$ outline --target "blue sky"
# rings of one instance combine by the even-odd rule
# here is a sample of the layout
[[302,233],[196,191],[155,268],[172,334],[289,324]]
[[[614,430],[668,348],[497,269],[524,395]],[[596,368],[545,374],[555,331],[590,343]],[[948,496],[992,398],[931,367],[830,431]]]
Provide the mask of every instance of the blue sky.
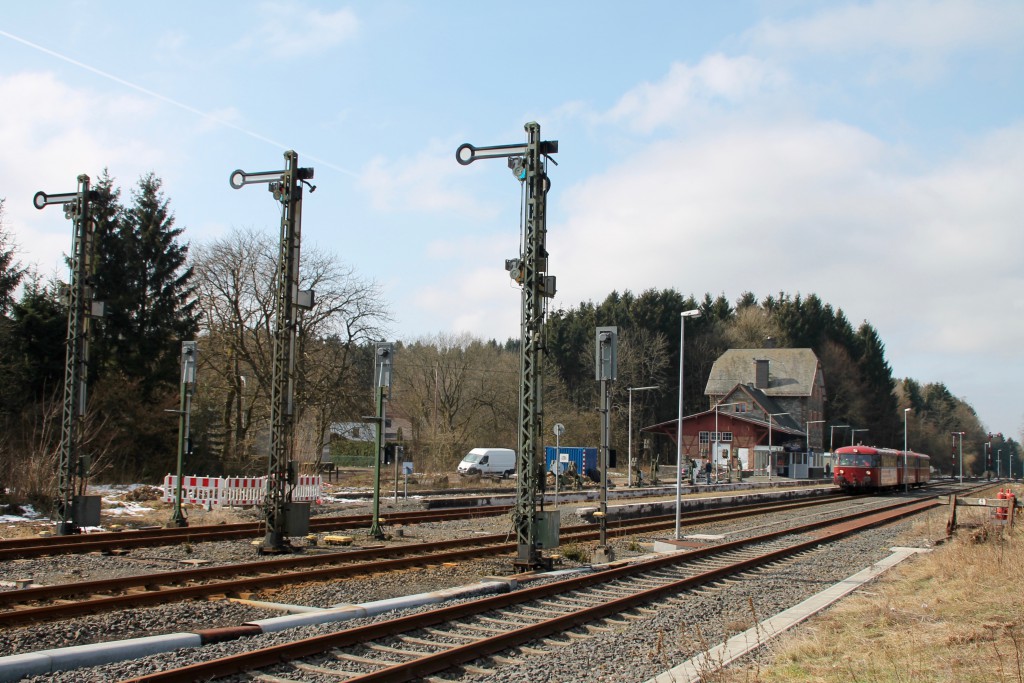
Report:
[[126,190],[150,170],[163,179],[177,220],[192,243],[206,243],[237,227],[278,232],[278,207],[263,187],[229,188],[231,170],[280,170],[285,149],[297,149],[301,165],[314,167],[317,192],[303,202],[303,245],[332,253],[381,286],[393,316],[392,336],[404,340],[450,331],[502,339],[518,335],[519,296],[502,266],[519,252],[519,185],[500,161],[456,164],[457,146],[521,143],[526,121],[538,121],[545,139],[560,141],[549,199],[550,272],[559,278],[555,308],[601,299],[610,291],[673,287],[687,294],[811,293],[878,328],[896,376],[942,382],[973,405],[989,429],[1019,436],[1024,425],[1022,340],[1024,336],[1024,86],[1024,3],[1016,1],[901,0],[866,2],[607,2],[501,3],[381,0],[370,2],[66,2],[8,3],[0,23],[0,196],[24,261],[61,273],[61,255],[70,249],[70,226],[58,208],[32,209],[34,192],[74,192],[76,176],[108,170]]

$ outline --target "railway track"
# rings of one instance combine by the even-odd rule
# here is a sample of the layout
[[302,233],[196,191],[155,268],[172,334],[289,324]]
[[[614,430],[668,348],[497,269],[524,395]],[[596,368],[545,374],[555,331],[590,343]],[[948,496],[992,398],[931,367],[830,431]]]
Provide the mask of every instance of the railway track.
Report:
[[[134,530],[48,537],[35,537],[0,540],[0,560],[86,552],[110,552],[121,549],[248,538],[264,533],[264,523],[258,522],[177,528],[156,527]],[[382,515],[385,526],[496,516],[508,513],[512,506],[503,505],[454,508],[425,511],[395,512]],[[310,533],[357,529],[369,529],[373,515],[345,515],[310,519]]]
[[[506,533],[442,541],[371,547],[327,553],[311,553],[248,563],[195,568],[60,585],[45,586],[0,592],[0,627],[68,618],[73,616],[215,596],[246,597],[254,592],[274,587],[351,577],[412,567],[463,561],[515,552],[516,546]],[[795,502],[736,506],[726,510],[687,513],[682,518],[684,525],[691,526],[720,522],[762,514],[801,510],[836,502],[844,497],[832,497]],[[610,522],[606,533],[611,537],[659,533],[674,528],[675,519],[673,514]],[[596,525],[589,524],[562,528],[562,541],[579,542],[598,540],[599,534]]]
[[[326,675],[351,683],[412,681],[486,658],[491,670],[505,661],[498,654],[526,646],[547,649],[571,646],[573,632],[581,627],[597,628],[643,617],[648,605],[676,600],[679,595],[700,586],[735,577],[862,530],[885,524],[942,504],[933,498],[903,500],[873,510],[805,524],[697,550],[668,555],[632,564],[610,565],[604,570],[398,618],[128,679],[122,683],[169,683],[213,679],[245,672],[251,680],[296,682]],[[222,640],[232,637],[222,628],[208,637]],[[253,635],[251,626],[242,625],[236,636]]]

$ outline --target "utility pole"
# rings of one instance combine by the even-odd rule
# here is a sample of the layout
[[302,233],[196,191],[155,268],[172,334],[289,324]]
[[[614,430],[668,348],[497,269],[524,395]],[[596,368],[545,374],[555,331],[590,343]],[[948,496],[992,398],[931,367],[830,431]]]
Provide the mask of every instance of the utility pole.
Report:
[[385,396],[390,396],[392,367],[392,362],[394,347],[393,343],[377,343],[375,348],[374,384],[376,397],[376,415],[370,420],[376,424],[376,455],[372,522],[369,534],[376,539],[381,540],[386,536],[381,528],[379,512],[381,467],[386,446],[386,438]]
[[614,559],[614,554],[607,544],[607,481],[609,462],[610,434],[610,415],[609,382],[615,380],[617,375],[617,327],[597,327],[596,332],[596,380],[600,382],[600,387],[601,445],[599,466],[601,471],[601,493],[599,509],[595,516],[599,518],[599,542],[593,558],[594,564],[602,564],[610,562]]
[[51,204],[63,204],[65,217],[72,221],[74,231],[67,304],[68,308],[66,343],[66,355],[56,509],[59,520],[57,531],[60,536],[80,533],[81,527],[99,524],[99,496],[84,496],[90,460],[82,454],[87,397],[88,339],[91,318],[103,316],[103,303],[94,301],[90,281],[95,269],[94,223],[90,214],[90,203],[97,198],[97,193],[90,189],[90,177],[84,174],[77,177],[78,187],[77,192],[48,195],[40,190],[33,198],[34,207],[40,210]]
[[[280,231],[280,245],[275,282],[276,309],[271,396],[271,441],[264,511],[266,533],[260,553],[290,552],[296,550],[287,540],[289,533],[304,525],[299,508],[289,507],[292,484],[297,473],[292,461],[294,430],[294,370],[299,310],[312,308],[313,291],[299,291],[302,184],[308,184],[311,193],[317,188],[307,182],[314,176],[314,168],[298,168],[298,154],[290,150],[284,153],[285,170],[248,173],[238,169],[230,175],[230,185],[237,190],[247,184],[268,183],[270,191],[283,207]],[[308,508],[303,508],[307,514],[304,523],[308,528]]]
[[187,527],[188,523],[181,506],[182,497],[183,463],[186,455],[191,456],[192,450],[190,427],[191,400],[195,390],[197,358],[197,347],[195,341],[183,341],[182,346],[180,394],[179,407],[179,428],[174,505],[172,517],[168,527]]
[[545,299],[555,296],[555,277],[548,274],[548,253],[546,249],[546,201],[550,183],[546,170],[546,161],[559,150],[557,141],[541,141],[539,124],[531,122],[525,124],[527,143],[484,147],[475,147],[467,142],[456,150],[456,160],[465,166],[479,159],[507,158],[509,167],[525,189],[521,257],[507,260],[505,266],[512,278],[522,286],[521,303],[521,369],[517,464],[517,489],[513,520],[516,531],[518,551],[515,566],[520,569],[550,568],[551,560],[542,556],[538,549],[543,540],[537,537],[537,496],[543,461],[539,454],[542,419],[541,355],[546,314]]

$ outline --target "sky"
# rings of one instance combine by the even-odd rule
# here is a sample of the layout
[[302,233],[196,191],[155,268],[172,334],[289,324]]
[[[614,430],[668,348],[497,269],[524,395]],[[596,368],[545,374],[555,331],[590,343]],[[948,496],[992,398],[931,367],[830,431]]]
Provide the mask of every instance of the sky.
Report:
[[987,429],[1021,438],[1024,320],[1024,4],[1016,0],[736,1],[719,3],[677,0],[492,3],[464,0],[146,2],[46,0],[5,4],[0,28],[0,198],[22,262],[66,278],[62,256],[71,249],[71,225],[59,207],[33,208],[33,194],[75,192],[77,175],[109,172],[126,195],[147,172],[157,174],[187,242],[206,245],[240,228],[279,234],[279,206],[263,186],[229,187],[231,171],[283,170],[285,150],[296,150],[300,166],[314,167],[316,192],[303,197],[302,246],[334,255],[380,288],[391,315],[390,338],[404,340],[467,332],[483,339],[519,337],[520,294],[503,265],[520,253],[520,187],[501,159],[458,165],[456,147],[524,143],[526,122],[540,123],[542,139],[559,141],[548,199],[549,272],[558,278],[553,310],[602,301],[609,292],[675,288],[685,295],[816,294],[857,325],[866,320],[879,332],[895,377],[942,383],[973,406]]

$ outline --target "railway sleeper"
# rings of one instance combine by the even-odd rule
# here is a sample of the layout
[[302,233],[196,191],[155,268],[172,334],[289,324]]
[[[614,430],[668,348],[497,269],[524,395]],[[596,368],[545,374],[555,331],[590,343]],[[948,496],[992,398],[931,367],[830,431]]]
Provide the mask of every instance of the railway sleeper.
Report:
[[510,629],[504,628],[498,628],[481,625],[460,623],[461,624],[457,624],[457,628],[462,628],[473,631],[477,631],[483,633],[498,634],[507,632]]
[[[456,631],[445,631],[433,628],[426,628],[422,630],[427,633],[441,637],[446,637],[459,638],[472,641],[479,640],[479,636],[460,633]],[[457,627],[462,626],[461,624],[456,624],[453,626]]]
[[298,662],[292,663],[292,665],[297,670],[309,673],[319,674],[338,677],[343,676],[350,678],[354,678],[365,674],[365,672],[358,672],[336,669]]
[[540,641],[548,645],[559,648],[563,647],[567,647],[572,645],[572,643],[567,641],[550,638],[544,638]]
[[574,609],[566,609],[567,605],[562,605],[560,609],[547,609],[540,607],[535,607],[524,605],[519,607],[519,609],[534,613],[541,615],[558,616],[562,616],[577,611]]
[[564,634],[568,637],[573,640],[581,641],[593,639],[594,635],[589,633],[581,633],[574,631],[568,631]]
[[[481,616],[478,620],[501,626],[510,627],[516,629],[546,620],[541,617],[534,617],[527,615],[516,613],[518,614],[508,616],[514,616],[518,618],[522,618],[526,623],[512,619],[502,619],[494,617]],[[511,629],[506,628],[503,630],[507,631]]]
[[424,656],[432,653],[423,651],[407,650],[390,646],[373,643],[364,643],[365,647],[376,652],[380,652],[388,654],[396,654],[414,659],[418,659]]
[[266,674],[257,674],[252,679],[261,683],[302,683],[301,681],[297,681],[294,679],[283,678],[283,677]]
[[367,657],[336,651],[331,654],[336,658],[345,661],[357,663],[384,668],[385,667],[394,666],[405,663],[405,662]]
[[405,643],[415,645],[422,645],[427,647],[438,648],[445,650],[461,647],[461,644],[441,642],[403,635],[398,637],[398,640]]
[[574,605],[581,607],[588,607],[603,603],[599,600],[585,600],[569,596],[560,596],[558,602],[547,600],[538,600],[537,603],[540,604],[556,607],[564,606],[565,604]]

